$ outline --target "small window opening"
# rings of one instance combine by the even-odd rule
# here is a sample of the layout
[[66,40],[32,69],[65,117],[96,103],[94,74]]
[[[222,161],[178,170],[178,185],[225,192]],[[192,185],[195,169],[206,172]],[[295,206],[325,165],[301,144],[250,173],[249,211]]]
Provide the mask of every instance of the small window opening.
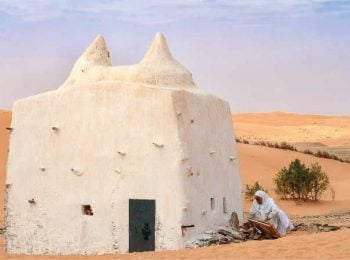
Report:
[[93,212],[91,206],[89,205],[82,205],[82,214],[85,215],[93,216]]
[[182,232],[182,236],[185,236],[187,229],[188,228],[193,228],[196,226],[192,224],[193,225],[182,225],[181,228]]
[[223,201],[223,212],[224,214],[228,213],[227,206],[226,198],[224,196]]
[[215,198],[210,198],[211,204],[211,210],[214,210],[215,206]]

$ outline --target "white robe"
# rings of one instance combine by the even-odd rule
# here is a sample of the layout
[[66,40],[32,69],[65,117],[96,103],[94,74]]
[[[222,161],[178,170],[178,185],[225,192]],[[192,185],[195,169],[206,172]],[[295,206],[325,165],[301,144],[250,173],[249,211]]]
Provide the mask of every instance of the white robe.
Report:
[[259,220],[265,221],[267,217],[270,219],[270,223],[277,229],[281,236],[285,235],[288,228],[293,230],[293,226],[285,212],[278,208],[274,201],[266,192],[262,191],[257,191],[254,196],[258,196],[262,198],[262,205],[258,204],[255,198],[249,212],[250,216],[251,216]]

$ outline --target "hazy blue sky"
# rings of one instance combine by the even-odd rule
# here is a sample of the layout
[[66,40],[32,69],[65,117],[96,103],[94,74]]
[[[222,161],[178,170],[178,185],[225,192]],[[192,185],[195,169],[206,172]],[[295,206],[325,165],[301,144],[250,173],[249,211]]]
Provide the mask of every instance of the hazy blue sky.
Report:
[[191,71],[198,86],[229,101],[233,112],[245,112],[284,111],[304,113],[333,114],[350,114],[350,0],[181,0],[177,1],[145,0],[9,0],[0,0],[0,108],[10,108],[14,100],[42,92],[56,89],[66,78],[74,62],[98,33],[104,35],[112,54],[113,65],[130,64],[138,62],[143,56],[156,32],[161,31],[165,34],[174,56]]

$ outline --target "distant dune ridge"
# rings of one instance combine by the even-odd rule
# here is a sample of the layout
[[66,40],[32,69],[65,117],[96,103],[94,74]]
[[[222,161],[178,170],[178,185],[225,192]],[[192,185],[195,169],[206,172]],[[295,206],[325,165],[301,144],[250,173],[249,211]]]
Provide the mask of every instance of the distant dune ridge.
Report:
[[286,142],[291,144],[300,150],[310,150],[315,152],[319,150],[328,152],[344,159],[350,159],[350,116],[337,116],[305,115],[280,112],[272,112],[270,113],[251,113],[237,114],[233,115],[234,125],[236,136],[251,142],[261,141]]

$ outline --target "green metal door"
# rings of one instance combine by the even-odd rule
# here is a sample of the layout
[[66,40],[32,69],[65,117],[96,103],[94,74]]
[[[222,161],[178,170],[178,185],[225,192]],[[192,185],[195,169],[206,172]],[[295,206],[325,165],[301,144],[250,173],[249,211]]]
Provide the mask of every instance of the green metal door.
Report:
[[150,200],[130,199],[129,202],[129,252],[155,251],[155,200]]

